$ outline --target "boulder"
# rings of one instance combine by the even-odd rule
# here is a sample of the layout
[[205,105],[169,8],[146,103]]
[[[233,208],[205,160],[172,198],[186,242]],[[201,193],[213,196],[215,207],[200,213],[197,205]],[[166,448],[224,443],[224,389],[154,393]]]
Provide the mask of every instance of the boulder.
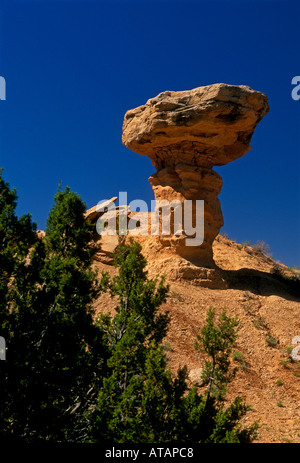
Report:
[[[197,266],[212,268],[215,266],[213,259],[212,244],[224,223],[220,203],[218,196],[222,187],[222,177],[213,170],[213,166],[222,166],[246,154],[251,149],[250,142],[257,125],[269,110],[267,95],[243,85],[237,86],[220,83],[183,91],[166,91],[149,100],[143,105],[127,111],[124,118],[122,140],[123,144],[131,150],[141,155],[148,156],[157,170],[149,179],[152,186],[157,204],[164,200],[170,203],[175,200],[180,201],[183,213],[189,199],[193,206],[191,210],[191,222],[195,224],[197,217],[196,200],[204,200],[204,240],[199,246],[187,245],[187,234],[184,229],[182,235],[170,240],[170,236],[160,236],[161,242],[168,246],[172,246],[175,253]],[[175,235],[175,229],[170,233]]]

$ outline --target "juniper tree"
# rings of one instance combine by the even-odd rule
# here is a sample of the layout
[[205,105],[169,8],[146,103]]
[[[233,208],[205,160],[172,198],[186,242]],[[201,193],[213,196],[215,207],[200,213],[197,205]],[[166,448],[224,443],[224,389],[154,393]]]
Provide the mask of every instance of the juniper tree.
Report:
[[233,348],[236,344],[238,321],[237,317],[229,317],[224,309],[216,322],[215,317],[215,308],[210,308],[207,313],[206,322],[196,340],[195,345],[196,350],[206,356],[202,378],[207,387],[205,394],[199,394],[195,386],[182,400],[182,420],[185,424],[183,438],[198,443],[250,443],[255,437],[258,426],[256,422],[246,428],[241,425],[241,420],[251,408],[245,403],[242,397],[238,396],[230,404],[225,405],[227,387],[234,377],[237,369],[231,367],[230,356]]
[[202,330],[201,335],[197,335],[197,340],[195,343],[196,350],[206,353],[208,357],[206,360],[202,375],[203,382],[208,384],[207,395],[207,402],[211,394],[219,400],[224,400],[227,386],[235,376],[237,369],[230,367],[230,355],[234,346],[236,345],[238,321],[237,317],[229,317],[224,309],[222,312],[216,324],[215,319],[215,309],[211,308],[207,314],[206,323]]
[[116,315],[103,317],[100,321],[105,332],[110,350],[108,362],[109,376],[103,380],[103,388],[100,390],[97,407],[92,416],[92,440],[98,442],[105,440],[110,440],[118,442],[145,442],[150,441],[163,442],[167,437],[176,399],[176,393],[170,371],[166,368],[166,359],[161,344],[166,332],[169,321],[169,314],[158,310],[166,298],[168,288],[162,279],[149,280],[145,269],[146,261],[142,254],[140,245],[135,241],[129,244],[120,244],[115,255],[115,264],[119,270],[118,274],[113,280],[107,279],[107,286],[112,296],[117,298]]
[[15,193],[1,183],[2,192],[1,216],[10,218],[1,235],[1,264],[9,281],[3,289],[5,297],[2,301],[0,329],[4,331],[8,349],[6,362],[1,362],[2,376],[0,383],[2,433],[28,441],[43,439],[59,441],[81,439],[86,427],[84,414],[99,387],[105,355],[105,349],[100,331],[93,321],[92,303],[98,292],[98,282],[95,274],[91,269],[90,230],[84,219],[85,206],[78,195],[71,192],[69,188],[57,192],[47,223],[46,236],[43,240],[37,239],[34,227],[27,218],[18,219],[15,214]]
[[23,264],[28,252],[29,248],[35,240],[35,235],[36,225],[32,223],[30,215],[24,215],[18,219],[15,214],[15,210],[17,205],[17,193],[15,189],[11,189],[9,183],[4,181],[2,173],[4,169],[0,169],[0,268],[1,272],[0,277],[0,307],[2,319],[7,318],[6,304],[7,300],[9,283],[12,277],[17,270],[18,266]]

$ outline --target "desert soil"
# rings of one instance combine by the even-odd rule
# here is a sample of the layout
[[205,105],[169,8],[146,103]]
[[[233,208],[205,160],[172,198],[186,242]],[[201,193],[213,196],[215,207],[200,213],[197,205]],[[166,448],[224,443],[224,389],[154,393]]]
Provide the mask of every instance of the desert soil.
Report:
[[[238,371],[227,392],[227,400],[231,401],[237,396],[242,396],[251,407],[243,421],[248,425],[258,420],[259,426],[256,443],[300,443],[300,362],[291,359],[291,352],[296,346],[291,344],[294,336],[300,336],[300,293],[285,284],[296,272],[279,263],[275,263],[273,259],[253,246],[239,244],[219,234],[213,245],[215,263],[224,273],[229,283],[224,288],[202,287],[200,281],[168,278],[176,266],[176,259],[159,260],[152,243],[148,241],[143,241],[143,252],[148,262],[149,277],[165,274],[166,280],[170,287],[169,295],[161,310],[170,312],[171,320],[169,330],[164,342],[170,369],[175,373],[179,366],[187,365],[191,378],[195,379],[199,370],[204,366],[204,356],[195,351],[194,344],[196,337],[204,325],[208,309],[214,306],[217,315],[225,308],[228,315],[238,316],[239,324],[237,345],[234,350],[244,355],[241,362],[232,360],[233,365],[238,367]],[[95,304],[96,311],[113,312],[114,303],[107,294],[102,294]],[[107,271],[112,275],[116,270],[104,255],[100,261],[95,261],[95,267],[100,271]],[[279,278],[273,273],[276,266],[287,278]],[[203,390],[200,382],[199,391]]]

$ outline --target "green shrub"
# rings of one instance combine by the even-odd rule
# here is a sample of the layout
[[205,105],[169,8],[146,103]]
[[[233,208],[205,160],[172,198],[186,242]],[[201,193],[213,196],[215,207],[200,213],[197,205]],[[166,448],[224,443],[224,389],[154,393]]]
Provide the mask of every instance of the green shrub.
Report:
[[241,362],[245,360],[245,357],[243,353],[238,351],[235,351],[232,356],[234,358],[232,359],[238,362]]

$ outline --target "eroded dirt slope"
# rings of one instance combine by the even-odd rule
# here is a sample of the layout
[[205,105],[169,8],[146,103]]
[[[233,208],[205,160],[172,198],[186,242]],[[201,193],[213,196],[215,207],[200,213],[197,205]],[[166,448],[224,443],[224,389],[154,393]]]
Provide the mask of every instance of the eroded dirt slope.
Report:
[[[261,247],[253,247],[236,243],[218,234],[213,246],[215,262],[222,271],[227,287],[223,289],[203,287],[194,281],[168,279],[168,275],[176,266],[176,262],[172,260],[161,261],[160,273],[164,273],[170,286],[169,298],[160,310],[168,310],[171,316],[169,332],[164,342],[170,367],[175,373],[179,366],[187,365],[193,378],[205,361],[194,349],[195,338],[204,324],[208,308],[215,307],[218,314],[225,308],[230,315],[237,315],[240,321],[238,341],[235,351],[239,352],[240,362],[233,361],[239,368],[236,377],[228,390],[227,399],[231,400],[240,394],[252,408],[245,418],[248,424],[258,420],[260,425],[256,442],[261,443],[300,442],[300,362],[291,360],[292,341],[295,336],[300,336],[300,296],[299,287],[294,281],[295,271],[275,262],[261,251]],[[153,245],[149,240],[143,243],[143,251],[148,260],[149,276],[155,276],[157,272],[157,261]],[[101,295],[95,306],[97,311],[113,311],[114,303],[107,295]],[[103,261],[94,263],[100,271],[116,272],[116,269]]]

